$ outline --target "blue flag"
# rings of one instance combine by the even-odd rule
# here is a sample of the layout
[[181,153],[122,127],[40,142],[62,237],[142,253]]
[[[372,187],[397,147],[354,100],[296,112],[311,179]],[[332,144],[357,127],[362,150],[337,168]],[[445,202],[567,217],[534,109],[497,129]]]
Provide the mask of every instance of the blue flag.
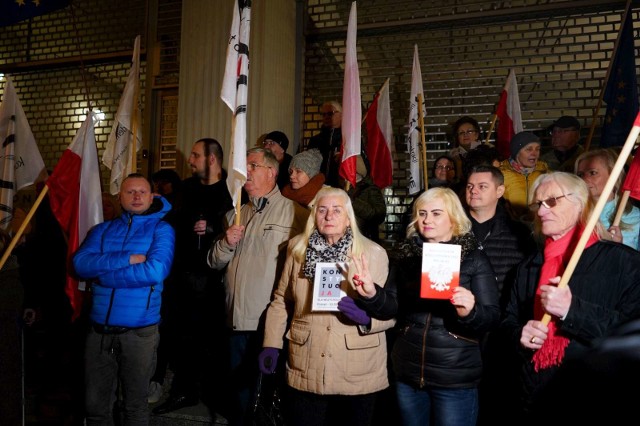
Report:
[[638,92],[636,72],[633,23],[632,14],[629,12],[623,25],[616,54],[612,64],[609,80],[605,89],[603,100],[607,103],[606,117],[603,124],[600,142],[600,147],[623,146],[634,122],[639,109]]
[[0,26],[7,26],[18,22],[49,13],[69,5],[70,0],[0,0]]

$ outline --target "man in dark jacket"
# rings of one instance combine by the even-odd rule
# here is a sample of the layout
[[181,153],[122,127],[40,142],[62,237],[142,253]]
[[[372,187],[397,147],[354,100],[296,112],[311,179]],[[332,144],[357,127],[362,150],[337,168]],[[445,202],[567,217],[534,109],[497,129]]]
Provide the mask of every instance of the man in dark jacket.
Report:
[[272,131],[265,136],[263,143],[264,149],[271,151],[279,162],[277,181],[278,188],[281,189],[289,183],[289,168],[292,160],[292,156],[286,152],[289,144],[289,141],[285,133],[278,131]]
[[[509,217],[501,203],[504,187],[504,177],[498,168],[488,165],[478,165],[470,169],[465,190],[468,213],[472,223],[472,230],[487,255],[496,275],[501,307],[503,309],[509,297],[517,265],[527,256],[535,251],[535,245],[531,231],[523,223],[514,221]],[[509,370],[504,367],[509,360],[503,354],[508,353],[505,349],[506,342],[496,333],[488,333],[483,342],[484,379],[479,386],[480,407],[478,425],[499,424],[509,406],[510,385],[515,386],[515,382],[510,383]]]
[[90,315],[91,325],[85,344],[85,396],[86,422],[87,426],[113,423],[112,415],[116,396],[115,391],[119,379],[124,401],[124,424],[147,425],[149,420],[147,397],[149,382],[155,366],[155,355],[159,340],[158,328],[163,282],[170,272],[174,251],[174,231],[170,224],[161,220],[171,207],[161,196],[153,196],[150,182],[138,173],[127,176],[122,182],[119,196],[124,214],[114,219],[97,225],[91,230],[73,258],[73,266],[80,277],[92,281],[92,305]]
[[176,255],[171,275],[166,290],[164,327],[161,331],[164,348],[168,353],[169,363],[174,374],[169,398],[153,410],[154,414],[162,414],[198,404],[200,398],[222,401],[222,395],[213,396],[213,392],[223,392],[222,373],[214,371],[214,366],[223,364],[220,347],[225,340],[225,293],[223,285],[223,272],[208,267],[206,256],[211,245],[222,232],[224,215],[233,205],[227,187],[223,167],[223,150],[218,141],[211,138],[203,138],[194,143],[188,161],[193,175],[182,182],[181,203],[175,215],[176,241]]
[[309,142],[307,149],[319,149],[322,154],[323,158],[322,164],[320,170],[326,177],[326,184],[335,187],[339,187],[339,176],[338,172],[341,161],[341,148],[342,138],[341,131],[342,109],[340,104],[336,101],[330,101],[323,104],[321,108],[322,120],[322,126],[320,132],[312,137]]

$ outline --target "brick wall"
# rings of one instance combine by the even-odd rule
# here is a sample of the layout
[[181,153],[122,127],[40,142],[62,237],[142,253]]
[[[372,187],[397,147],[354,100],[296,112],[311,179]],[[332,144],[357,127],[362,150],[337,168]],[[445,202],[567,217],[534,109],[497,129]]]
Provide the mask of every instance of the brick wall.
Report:
[[[99,109],[105,113],[105,119],[96,126],[96,137],[100,157],[108,137],[129,70],[134,40],[137,34],[144,35],[145,1],[141,0],[75,0],[74,5],[48,15],[38,17],[3,28],[0,32],[0,72],[10,74],[47,168],[53,169],[63,152],[71,142],[85,118],[89,99],[94,110]],[[109,176],[108,169],[101,165],[101,175],[104,183]],[[144,61],[141,72],[141,87],[144,88]],[[4,83],[3,79],[0,83],[0,94]],[[81,59],[84,64],[84,74],[80,63]]]

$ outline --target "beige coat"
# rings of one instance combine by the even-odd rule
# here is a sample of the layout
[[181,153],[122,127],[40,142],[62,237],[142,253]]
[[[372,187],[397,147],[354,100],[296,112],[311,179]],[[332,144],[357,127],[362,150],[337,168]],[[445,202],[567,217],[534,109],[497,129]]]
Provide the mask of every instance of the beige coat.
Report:
[[[208,254],[208,265],[216,269],[223,269],[226,265],[225,280],[227,316],[228,325],[235,331],[257,331],[260,318],[269,303],[273,291],[280,275],[287,241],[302,231],[309,212],[298,204],[282,196],[277,186],[265,197],[269,200],[259,213],[251,201],[241,207],[240,224],[245,226],[244,237],[234,248],[226,243],[224,235],[214,243]],[[235,211],[231,210],[226,215],[227,223],[233,223]]]
[[[287,381],[289,385],[298,390],[321,394],[359,395],[375,392],[388,387],[386,338],[385,331],[395,325],[395,320],[385,321],[372,320],[371,329],[366,332],[339,312],[311,312],[313,282],[304,276],[301,264],[295,261],[291,255],[291,248],[300,236],[289,242],[284,270],[267,312],[263,347],[283,348],[283,335],[288,341]],[[365,251],[374,282],[384,287],[388,273],[388,259],[385,249],[367,239]],[[346,288],[347,294],[355,299],[359,297],[354,288]],[[288,313],[285,306],[292,308],[291,325],[287,330]],[[353,264],[349,264],[349,276],[353,275]]]

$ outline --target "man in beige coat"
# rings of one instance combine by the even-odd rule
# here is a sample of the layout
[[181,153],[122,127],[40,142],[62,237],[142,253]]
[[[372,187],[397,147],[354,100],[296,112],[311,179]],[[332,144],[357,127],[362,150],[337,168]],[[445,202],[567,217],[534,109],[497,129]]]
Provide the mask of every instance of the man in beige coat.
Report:
[[271,152],[261,148],[253,148],[247,151],[247,180],[244,186],[250,201],[243,205],[240,212],[240,225],[234,225],[235,210],[229,211],[226,216],[227,227],[224,234],[213,243],[208,255],[209,266],[216,269],[226,269],[225,276],[227,323],[230,330],[230,341],[231,383],[234,388],[235,403],[229,416],[229,425],[242,425],[257,376],[257,358],[263,335],[258,332],[260,319],[270,301],[273,290],[281,271],[287,241],[302,231],[309,212],[297,203],[282,196],[276,184],[279,164]]

